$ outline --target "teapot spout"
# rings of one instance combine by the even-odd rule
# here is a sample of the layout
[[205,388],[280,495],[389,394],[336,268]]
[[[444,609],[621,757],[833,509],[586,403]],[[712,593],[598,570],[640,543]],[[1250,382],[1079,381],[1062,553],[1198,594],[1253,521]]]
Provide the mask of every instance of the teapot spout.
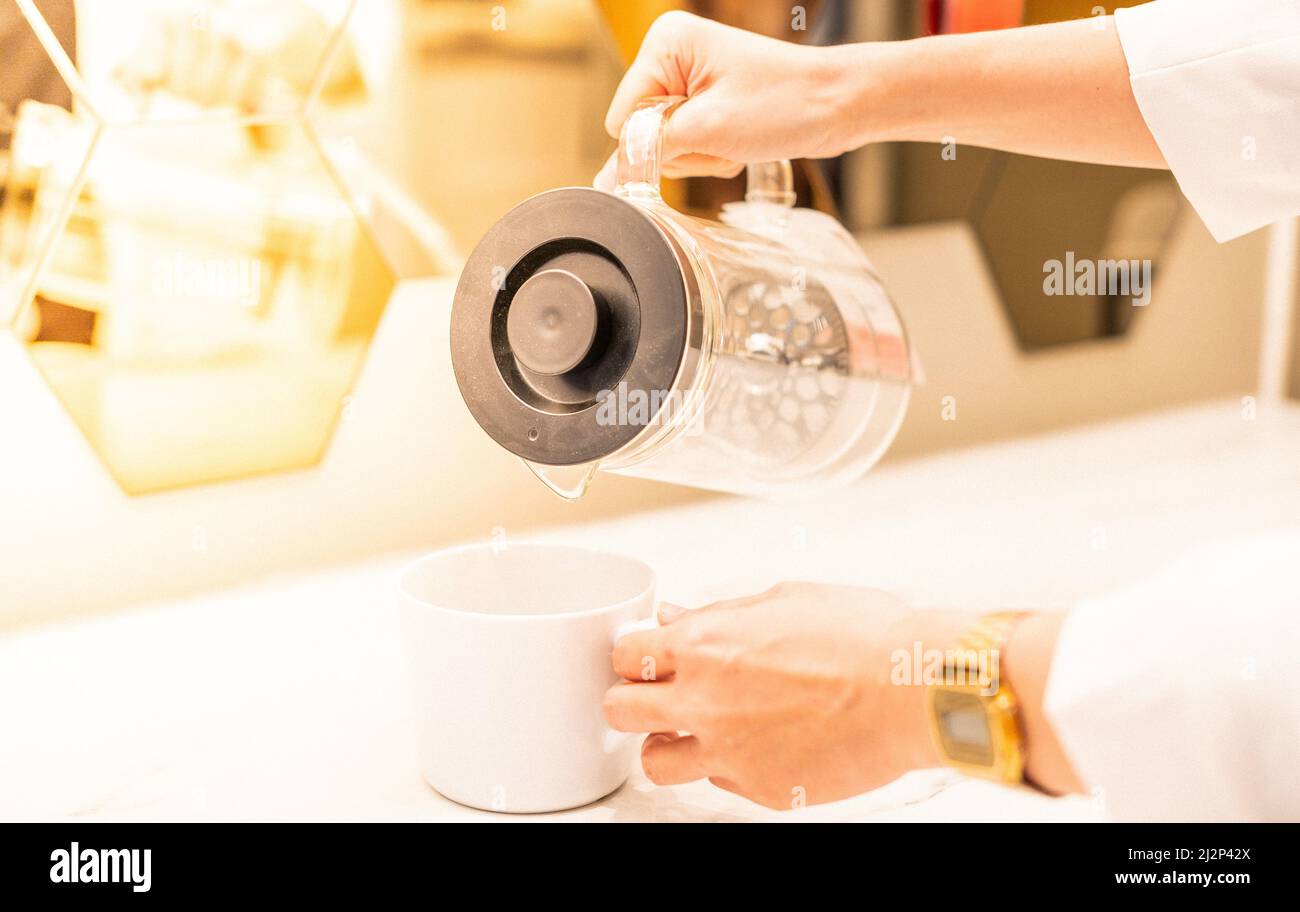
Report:
[[536,463],[521,458],[522,463],[555,494],[566,501],[576,501],[584,495],[600,465],[599,461],[571,466],[555,466]]

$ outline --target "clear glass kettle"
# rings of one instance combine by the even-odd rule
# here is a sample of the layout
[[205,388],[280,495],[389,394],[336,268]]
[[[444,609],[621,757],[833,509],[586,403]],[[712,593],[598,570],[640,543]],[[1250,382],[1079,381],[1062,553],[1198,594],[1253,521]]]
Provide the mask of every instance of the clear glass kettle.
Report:
[[795,207],[790,162],[749,165],[746,200],[724,206],[720,223],[685,216],[663,203],[659,186],[663,129],[679,98],[643,101],[622,129],[615,194],[580,187],[547,191],[515,207],[494,226],[471,254],[455,294],[451,339],[454,370],[462,395],[478,423],[562,497],[579,498],[598,470],[718,490],[761,496],[802,495],[855,480],[879,459],[892,441],[906,412],[914,376],[913,360],[903,324],[866,257],[838,221],[820,212]]

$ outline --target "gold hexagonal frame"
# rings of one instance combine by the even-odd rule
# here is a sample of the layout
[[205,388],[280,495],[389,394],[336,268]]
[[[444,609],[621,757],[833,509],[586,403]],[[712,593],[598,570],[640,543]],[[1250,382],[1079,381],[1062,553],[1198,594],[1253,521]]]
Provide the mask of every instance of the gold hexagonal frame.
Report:
[[[21,336],[33,363],[124,491],[138,494],[316,464],[322,458],[399,274],[437,271],[393,263],[392,249],[420,250],[411,240],[380,245],[364,214],[382,211],[371,197],[359,202],[349,163],[326,144],[307,115],[324,97],[358,92],[356,62],[348,60],[348,25],[359,0],[348,0],[338,20],[325,19],[305,0],[80,0],[67,6],[76,23],[50,23],[31,0],[0,0],[7,6],[0,28],[21,20],[31,29],[23,46],[12,29],[0,36],[39,72],[34,91],[11,106],[10,130],[1,129],[0,320]],[[69,103],[50,101],[63,84]]]

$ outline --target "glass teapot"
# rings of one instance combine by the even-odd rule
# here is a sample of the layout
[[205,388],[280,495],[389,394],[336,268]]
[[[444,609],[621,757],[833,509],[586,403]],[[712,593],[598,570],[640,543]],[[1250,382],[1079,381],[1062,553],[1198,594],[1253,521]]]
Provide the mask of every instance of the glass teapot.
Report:
[[617,188],[613,194],[583,187],[548,191],[519,204],[492,227],[470,256],[455,293],[451,332],[453,367],[460,390],[474,418],[495,441],[518,456],[559,496],[580,498],[597,470],[755,496],[804,495],[855,480],[880,458],[897,433],[909,401],[915,366],[902,322],[866,257],[842,226],[824,213],[795,207],[789,161],[749,165],[746,200],[724,206],[720,223],[688,217],[667,206],[660,195],[660,157],[665,124],[681,98],[644,100],[623,126],[617,157]]

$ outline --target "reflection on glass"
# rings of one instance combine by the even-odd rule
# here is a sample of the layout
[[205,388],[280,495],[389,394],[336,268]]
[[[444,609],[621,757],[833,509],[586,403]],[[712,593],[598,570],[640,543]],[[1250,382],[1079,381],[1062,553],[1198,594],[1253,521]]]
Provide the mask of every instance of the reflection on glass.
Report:
[[[94,123],[80,123],[78,128],[51,133],[50,118],[36,109],[26,112],[28,127],[21,138],[14,134],[23,105],[38,102],[65,114],[72,104],[71,92],[14,0],[0,0],[0,113],[0,328],[13,323],[23,302],[29,298],[41,256],[59,225],[67,188],[72,186],[94,136]],[[71,0],[61,14],[57,4],[45,3],[53,15],[46,28],[56,39],[72,44]],[[41,193],[34,192],[38,183],[43,184]]]
[[[365,89],[351,43],[336,39],[353,0],[76,0],[76,70],[84,84],[82,101],[108,122],[171,121],[218,116],[269,118],[300,113],[320,78],[319,92],[330,103],[358,97]],[[337,47],[338,56],[325,79],[322,68]],[[72,50],[63,40],[64,50],[72,57]]]
[[[162,117],[160,111],[266,113],[265,95],[243,91],[247,86],[291,85],[304,100],[334,29],[300,46],[289,40],[307,22],[324,23],[314,4],[293,0],[170,0],[165,4],[89,0],[76,4],[76,60],[86,79],[72,81],[73,110],[29,98],[13,106],[8,150],[0,152],[0,270],[7,301],[24,305],[15,323],[36,366],[124,491],[138,493],[313,464],[323,452],[396,280],[300,114],[256,121],[235,116]],[[132,110],[146,118],[138,124],[100,123],[94,93],[115,79],[120,96],[112,111]],[[263,46],[224,47],[228,57],[203,57],[210,38],[235,34],[268,39]],[[129,20],[159,39],[155,51],[122,40]],[[110,27],[100,12],[126,6],[135,11]],[[208,63],[186,71],[179,63],[195,54]],[[105,63],[119,48],[137,48],[136,54]],[[229,83],[232,61],[247,78]],[[50,48],[46,52],[74,54],[69,45]],[[263,16],[273,6],[281,18]]]
[[7,123],[0,125],[0,260],[0,325],[7,325],[19,316],[23,304],[32,297],[38,269],[44,254],[66,216],[66,209],[95,135],[94,125],[73,118],[64,108],[29,100],[19,103],[16,113],[0,109]]

